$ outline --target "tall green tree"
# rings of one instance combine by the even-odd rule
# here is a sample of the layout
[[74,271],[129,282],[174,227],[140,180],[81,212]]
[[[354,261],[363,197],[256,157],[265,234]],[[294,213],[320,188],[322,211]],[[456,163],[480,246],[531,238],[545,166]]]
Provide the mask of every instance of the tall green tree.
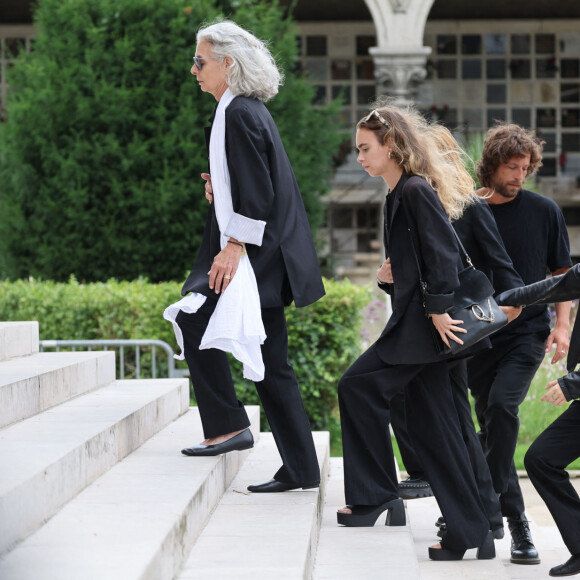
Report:
[[286,82],[279,95],[268,105],[273,112],[305,198],[312,226],[318,226],[321,218],[320,195],[325,192],[332,167],[332,157],[340,140],[334,110],[312,107],[313,89],[292,71],[297,58],[295,38],[296,30],[275,1],[237,0],[227,3],[211,0],[42,0],[34,17],[38,32],[33,51],[19,60],[8,78],[12,89],[8,105],[8,118],[0,132],[0,276],[15,278],[33,276],[65,281],[72,272],[79,280],[130,279],[146,275],[151,281],[182,279],[195,256],[203,231],[207,206],[199,173],[208,169],[203,129],[216,104],[212,97],[201,92],[189,73],[195,48],[195,34],[200,25],[228,16],[270,43],[271,50],[286,71]]

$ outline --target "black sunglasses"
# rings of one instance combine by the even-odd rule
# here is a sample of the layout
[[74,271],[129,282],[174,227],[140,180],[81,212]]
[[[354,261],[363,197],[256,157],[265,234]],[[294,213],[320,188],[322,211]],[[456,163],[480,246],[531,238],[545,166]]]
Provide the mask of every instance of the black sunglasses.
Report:
[[364,122],[368,122],[373,116],[376,116],[381,123],[388,129],[390,128],[390,127],[387,121],[380,115],[376,109],[372,111],[364,118]]
[[220,60],[220,59],[213,57],[204,57],[194,56],[193,59],[195,66],[200,70],[202,70],[203,66],[203,61],[206,60]]

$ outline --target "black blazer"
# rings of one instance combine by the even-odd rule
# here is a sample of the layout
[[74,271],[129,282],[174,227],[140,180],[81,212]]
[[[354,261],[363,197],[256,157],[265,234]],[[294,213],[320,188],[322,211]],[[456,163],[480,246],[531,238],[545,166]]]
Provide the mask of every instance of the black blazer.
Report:
[[[438,354],[432,335],[432,323],[425,313],[444,313],[453,306],[454,290],[459,286],[458,269],[462,267],[456,240],[449,221],[436,193],[423,178],[410,176],[403,172],[398,184],[390,194],[394,196],[390,216],[385,209],[385,223],[384,240],[386,257],[391,259],[394,283],[379,285],[391,295],[393,311],[382,334],[377,341],[377,351],[382,360],[389,364],[422,364],[438,362],[447,358]],[[411,241],[412,234],[416,247],[424,280],[427,285],[425,307],[419,287],[419,275]]]
[[[237,95],[226,109],[226,151],[234,212],[252,219],[266,221],[266,226],[261,246],[247,244],[247,250],[257,281],[262,308],[287,306],[294,300],[296,306],[305,306],[314,302],[325,294],[313,241],[300,191],[274,121],[264,104],[258,100]],[[208,286],[208,273],[214,258],[220,252],[219,229],[212,204],[209,208],[203,240],[194,266],[182,289],[182,296],[193,291],[216,299],[216,295]],[[211,128],[205,128],[208,145]]]

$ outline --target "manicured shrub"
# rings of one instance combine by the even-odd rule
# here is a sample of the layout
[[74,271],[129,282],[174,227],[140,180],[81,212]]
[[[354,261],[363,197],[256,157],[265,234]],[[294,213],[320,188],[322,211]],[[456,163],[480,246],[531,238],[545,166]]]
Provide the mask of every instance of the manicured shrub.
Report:
[[[179,299],[181,283],[171,282],[152,284],[143,279],[132,282],[110,280],[105,283],[82,284],[72,277],[66,284],[49,281],[23,280],[12,282],[0,282],[0,321],[38,320],[41,340],[90,339],[155,339],[164,341],[177,349],[172,327],[162,316],[164,308]],[[292,307],[286,309],[289,337],[289,358],[295,369],[300,385],[306,409],[314,429],[336,429],[336,389],[339,377],[361,352],[361,335],[362,311],[371,299],[370,291],[346,281],[340,282],[325,280],[327,295],[312,306],[300,309]],[[242,379],[241,365],[231,359],[239,397],[247,404],[259,404],[253,383]],[[151,365],[150,354],[142,356],[143,376],[147,376]],[[166,363],[161,361],[157,368],[166,371]]]

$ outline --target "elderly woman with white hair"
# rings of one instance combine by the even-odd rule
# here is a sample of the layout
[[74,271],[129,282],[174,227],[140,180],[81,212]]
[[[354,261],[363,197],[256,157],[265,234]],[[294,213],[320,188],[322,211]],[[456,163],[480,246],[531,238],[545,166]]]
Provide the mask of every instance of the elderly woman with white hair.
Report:
[[320,473],[309,422],[304,408],[295,374],[287,359],[287,333],[284,307],[294,302],[299,307],[310,305],[325,294],[305,209],[297,183],[274,121],[263,103],[276,95],[283,78],[264,42],[231,21],[222,21],[198,30],[196,51],[192,70],[202,91],[209,93],[219,102],[205,135],[208,142],[210,174],[202,174],[205,183],[205,195],[210,204],[203,240],[192,270],[182,289],[183,299],[166,309],[165,317],[172,322],[189,367],[206,440],[181,452],[189,456],[207,456],[251,448],[253,443],[249,420],[243,405],[236,396],[226,352],[230,352],[244,364],[244,376],[254,381],[282,459],[282,466],[270,481],[247,487],[252,492],[280,492],[300,488],[313,488],[319,485]]

